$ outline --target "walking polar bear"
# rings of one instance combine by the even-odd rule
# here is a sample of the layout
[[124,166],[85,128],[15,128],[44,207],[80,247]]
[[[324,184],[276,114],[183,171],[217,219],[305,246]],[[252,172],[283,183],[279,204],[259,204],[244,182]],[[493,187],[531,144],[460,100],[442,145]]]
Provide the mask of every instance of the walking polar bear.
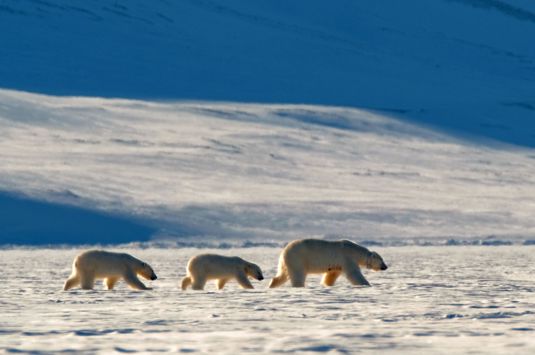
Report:
[[123,279],[131,288],[139,290],[150,290],[136,277],[139,275],[148,280],[156,280],[157,277],[150,265],[128,254],[110,252],[99,250],[90,250],[80,254],[73,260],[72,273],[64,285],[64,290],[68,290],[78,285],[83,289],[93,289],[95,279],[104,279],[107,289],[111,290],[119,279]]
[[361,266],[375,271],[386,270],[387,266],[380,255],[354,243],[348,240],[334,241],[329,241],[314,239],[304,239],[291,242],[285,247],[280,256],[277,276],[271,280],[269,287],[274,288],[284,284],[289,278],[293,287],[304,287],[307,274],[323,274],[322,284],[326,286],[332,286],[340,275],[344,275],[353,285],[370,285],[359,270]]
[[217,289],[222,289],[229,280],[236,279],[242,288],[249,289],[254,289],[248,278],[249,276],[260,281],[264,279],[262,272],[259,266],[253,263],[247,261],[239,257],[231,257],[214,254],[201,254],[190,259],[187,265],[187,276],[182,279],[181,290],[185,290],[191,285],[193,290],[203,290],[205,285],[208,280],[216,280]]

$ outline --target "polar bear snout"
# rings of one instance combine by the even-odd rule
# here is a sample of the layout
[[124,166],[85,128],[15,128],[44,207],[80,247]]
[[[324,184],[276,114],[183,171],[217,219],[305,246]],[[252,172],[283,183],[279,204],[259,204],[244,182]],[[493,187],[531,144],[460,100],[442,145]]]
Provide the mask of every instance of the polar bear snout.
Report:
[[251,273],[250,277],[251,276],[257,280],[260,281],[262,281],[264,278],[262,273],[261,270],[255,270]]
[[245,273],[249,276],[259,281],[262,281],[264,278],[261,269],[258,265],[252,263],[248,263],[245,268]]
[[157,275],[155,273],[151,268],[149,271],[148,269],[146,273],[148,277],[144,277],[147,279],[153,280],[153,281],[157,279]]
[[258,281],[262,281],[264,278],[262,273],[261,270],[257,270],[255,277]]
[[383,271],[388,269],[388,267],[382,258],[378,253],[374,252],[370,252],[366,260],[365,266],[369,269],[376,271]]
[[154,271],[150,265],[144,262],[141,262],[140,267],[137,271],[138,274],[147,280],[155,280],[158,278],[157,277]]

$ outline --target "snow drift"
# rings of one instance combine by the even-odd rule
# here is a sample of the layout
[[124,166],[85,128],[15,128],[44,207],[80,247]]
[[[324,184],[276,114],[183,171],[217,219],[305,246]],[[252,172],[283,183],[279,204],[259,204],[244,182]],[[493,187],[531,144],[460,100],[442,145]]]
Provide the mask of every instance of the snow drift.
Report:
[[311,0],[256,2],[240,0],[133,1],[111,0],[3,0],[0,5],[0,183],[1,212],[0,243],[119,242],[180,237],[181,243],[201,239],[238,240],[242,243],[278,243],[301,236],[351,237],[370,243],[415,240],[491,244],[533,239],[534,182],[535,112],[535,6],[528,0],[398,0],[332,1]]
[[[307,105],[275,105],[201,102],[170,102],[46,96],[3,90],[0,95],[0,187],[12,195],[48,202],[51,209],[59,204],[107,214],[113,220],[91,223],[96,242],[122,243],[130,232],[133,240],[161,239],[202,240],[281,242],[300,237],[344,237],[375,243],[424,239],[433,241],[505,238],[509,240],[525,240],[534,235],[535,154],[533,150],[500,145],[479,145],[376,113],[350,108]],[[27,242],[43,236],[42,225],[32,223],[42,218],[43,209],[26,209],[28,221],[22,230],[20,218],[12,218],[10,204],[2,210],[1,242]],[[86,243],[87,232],[78,233],[67,224],[61,235],[71,235],[72,242]],[[114,237],[108,226],[113,222],[120,232]],[[84,222],[80,222],[78,230],[84,230]]]

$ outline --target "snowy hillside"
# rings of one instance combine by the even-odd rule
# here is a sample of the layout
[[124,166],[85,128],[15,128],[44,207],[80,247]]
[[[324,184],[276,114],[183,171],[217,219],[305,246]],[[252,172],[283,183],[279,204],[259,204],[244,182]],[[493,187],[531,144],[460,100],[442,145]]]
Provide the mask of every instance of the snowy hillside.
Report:
[[137,0],[3,0],[0,4],[0,87],[47,94],[155,99],[183,99],[349,106],[388,112],[408,121],[430,124],[448,131],[524,145],[535,147],[535,84],[535,4],[529,0],[345,0],[325,1],[321,0],[273,1],[223,0],[146,1]]
[[338,0],[254,1],[238,0],[132,1],[116,0],[2,0],[0,4],[0,243],[114,243],[180,237],[180,241],[217,239],[227,241],[279,242],[302,236],[346,236],[367,242],[409,242],[417,238],[435,241],[480,239],[535,240],[534,204],[535,180],[535,5],[529,0]]
[[535,237],[535,154],[534,150],[496,145],[478,145],[371,112],[349,108],[306,105],[279,105],[200,102],[165,102],[46,96],[2,90],[0,96],[0,188],[8,193],[0,195],[2,222],[0,226],[0,243],[118,242],[179,237],[182,242],[217,240],[225,242],[281,242],[303,236],[343,236],[370,243],[406,243],[421,238],[429,242],[443,243],[447,240],[505,240],[521,242]]

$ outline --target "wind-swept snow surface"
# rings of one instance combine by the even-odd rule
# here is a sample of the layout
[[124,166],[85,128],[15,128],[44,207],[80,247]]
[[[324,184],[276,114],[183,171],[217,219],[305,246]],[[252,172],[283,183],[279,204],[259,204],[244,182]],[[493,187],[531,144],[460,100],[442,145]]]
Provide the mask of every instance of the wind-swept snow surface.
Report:
[[534,354],[535,348],[534,247],[393,247],[376,249],[391,267],[385,272],[364,272],[373,287],[351,287],[343,277],[331,289],[320,286],[320,276],[309,276],[305,290],[285,286],[277,289],[267,289],[269,278],[275,275],[279,248],[254,248],[226,250],[224,254],[241,256],[259,263],[267,279],[262,282],[254,281],[255,290],[242,290],[232,281],[221,291],[216,291],[214,283],[207,284],[206,291],[180,291],[178,281],[184,276],[187,259],[200,251],[196,249],[167,249],[125,250],[151,263],[159,277],[155,282],[146,281],[154,290],[145,292],[130,291],[121,280],[113,291],[105,291],[99,283],[94,291],[61,291],[64,280],[69,276],[71,261],[79,251],[50,249],[28,250],[0,250],[0,265],[3,269],[0,327],[0,352],[33,354],[55,352],[92,354],[97,353],[219,353],[230,354],[253,353],[316,353],[351,354],[355,353],[452,354]]
[[[12,91],[0,91],[0,189],[11,193],[2,197],[12,205],[17,198],[45,200],[51,207],[37,212],[28,204],[26,225],[10,216],[11,208],[2,209],[1,243],[31,243],[43,233],[43,224],[33,225],[34,220],[48,221],[58,228],[66,227],[57,241],[53,236],[43,242],[57,243],[70,233],[72,243],[87,243],[87,233],[77,236],[76,225],[54,220],[54,207],[74,206],[118,218],[117,227],[123,237],[133,227],[132,240],[162,239],[178,237],[185,242],[215,239],[226,242],[281,242],[300,237],[346,237],[370,243],[404,243],[422,239],[426,242],[443,243],[450,239],[450,243],[479,240],[485,243],[524,242],[535,237],[535,154],[533,150],[497,145],[491,142],[477,145],[375,113],[349,108],[306,105],[276,105],[194,102],[172,103],[92,98],[64,98],[29,94]],[[126,241],[110,235],[107,222],[100,227],[107,238],[96,237],[95,241],[115,243]],[[125,219],[134,221],[131,227]]]

